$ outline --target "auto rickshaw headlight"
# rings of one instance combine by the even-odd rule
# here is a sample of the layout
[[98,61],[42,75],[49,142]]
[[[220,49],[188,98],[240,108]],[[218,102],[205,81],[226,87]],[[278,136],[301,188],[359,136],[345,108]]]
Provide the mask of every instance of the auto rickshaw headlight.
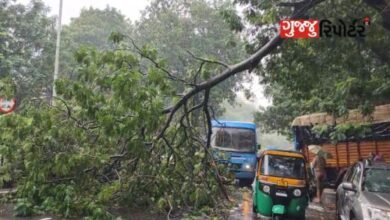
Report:
[[293,195],[297,197],[301,196],[302,192],[300,189],[296,189],[293,191]]
[[270,193],[270,186],[266,185],[264,185],[262,189],[264,191],[262,192],[269,193]]

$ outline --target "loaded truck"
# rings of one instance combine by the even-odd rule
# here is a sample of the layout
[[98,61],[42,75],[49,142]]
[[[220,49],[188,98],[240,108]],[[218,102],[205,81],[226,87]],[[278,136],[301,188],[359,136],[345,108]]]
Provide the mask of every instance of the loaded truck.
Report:
[[249,185],[252,183],[255,176],[256,165],[257,161],[256,156],[259,145],[257,145],[256,130],[256,124],[247,122],[227,121],[220,121],[214,120],[212,123],[212,130],[211,145],[216,159],[218,163],[227,165],[230,171],[234,173],[235,178],[239,181],[240,185]]
[[[390,104],[377,106],[371,115],[365,116],[361,114],[359,110],[350,110],[348,116],[345,117],[335,118],[326,113],[318,113],[300,116],[294,119],[292,126],[294,136],[295,150],[300,151],[305,155],[307,161],[311,161],[316,156],[308,150],[308,146],[313,144],[322,146],[322,149],[330,155],[326,162],[327,179],[329,183],[334,183],[340,170],[349,166],[362,159],[368,159],[369,154],[382,155],[384,161],[390,163]],[[366,127],[364,132],[352,131],[347,130],[339,141],[335,142],[330,138],[332,130],[337,125],[357,125],[357,123]],[[313,131],[313,127],[318,125],[321,126],[325,125],[329,126],[330,130],[321,135]]]

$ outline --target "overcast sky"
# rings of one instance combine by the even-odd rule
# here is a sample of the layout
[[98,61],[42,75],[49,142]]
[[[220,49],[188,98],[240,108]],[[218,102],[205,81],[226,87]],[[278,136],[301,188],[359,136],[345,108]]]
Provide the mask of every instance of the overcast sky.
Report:
[[[139,19],[140,13],[152,0],[63,0],[63,16],[62,20],[63,24],[69,24],[71,17],[78,17],[82,8],[87,8],[91,7],[103,9],[108,5],[117,8],[123,14],[132,21]],[[241,101],[253,103],[256,107],[260,106],[267,106],[271,103],[263,96],[263,88],[258,83],[258,77],[255,76],[253,80],[249,83],[245,83],[244,87],[251,88],[251,90],[255,96],[250,99],[252,100],[247,100],[242,92],[237,93]],[[59,6],[59,0],[43,0],[45,4],[49,6],[51,10],[50,14],[58,16]],[[19,0],[17,1],[26,4],[31,0]]]
[[[63,0],[63,23],[67,25],[70,21],[70,18],[74,17],[78,17],[81,9],[85,7],[87,8],[91,6],[97,8],[104,9],[108,5],[114,7],[118,9],[125,15],[133,21],[138,19],[140,16],[140,11],[144,9],[150,2],[150,0]],[[59,0],[43,0],[43,2],[51,8],[51,15],[58,15],[59,7]],[[30,0],[17,0],[23,3],[28,3]]]

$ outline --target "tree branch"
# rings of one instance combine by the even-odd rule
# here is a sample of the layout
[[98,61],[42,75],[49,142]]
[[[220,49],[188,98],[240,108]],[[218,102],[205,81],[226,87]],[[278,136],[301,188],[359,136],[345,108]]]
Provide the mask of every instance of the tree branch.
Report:
[[203,62],[215,64],[223,66],[227,68],[229,68],[229,65],[225,63],[220,61],[212,60],[204,58],[199,57],[193,54],[191,51],[187,50],[185,51],[190,54],[193,58],[199,60]]
[[[172,107],[163,110],[164,113],[170,113],[166,122],[163,128],[157,137],[157,140],[161,138],[164,134],[167,128],[169,127],[174,115],[179,108],[183,106],[191,97],[200,92],[204,90],[209,89],[215,86],[230,77],[236,74],[252,68],[256,67],[263,57],[267,55],[272,51],[282,44],[283,39],[276,35],[255,53],[246,59],[225,69],[222,73],[211,78],[210,79],[199,84],[190,90]],[[296,9],[294,14],[289,19],[294,19],[298,18],[302,16],[311,8],[326,0],[308,0],[306,5]]]
[[154,64],[154,66],[162,71],[167,75],[169,79],[176,81],[178,81],[182,83],[187,85],[194,86],[193,84],[186,81],[177,77],[170,73],[170,71],[169,71],[163,67],[151,57],[145,54],[136,44],[133,39],[129,37],[130,40],[135,49],[137,50],[140,55],[148,60]]
[[210,114],[208,107],[209,98],[210,94],[210,90],[208,88],[205,92],[205,95],[203,105],[203,110],[205,114],[206,118],[207,128],[207,137],[206,148],[209,149],[210,147],[212,131],[211,117]]

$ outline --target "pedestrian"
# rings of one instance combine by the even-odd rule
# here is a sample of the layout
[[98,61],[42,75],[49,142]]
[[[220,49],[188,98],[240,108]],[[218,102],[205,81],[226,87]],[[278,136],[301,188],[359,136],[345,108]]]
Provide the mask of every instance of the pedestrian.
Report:
[[372,152],[370,152],[367,159],[371,162],[373,161],[376,155]]
[[376,155],[373,160],[375,162],[384,162],[384,159],[382,154],[380,153]]
[[316,191],[317,197],[312,201],[319,203],[321,200],[322,189],[326,178],[326,171],[325,169],[326,165],[326,161],[323,155],[319,152],[318,152],[314,158],[311,164],[313,169],[314,169],[314,174],[316,182]]

